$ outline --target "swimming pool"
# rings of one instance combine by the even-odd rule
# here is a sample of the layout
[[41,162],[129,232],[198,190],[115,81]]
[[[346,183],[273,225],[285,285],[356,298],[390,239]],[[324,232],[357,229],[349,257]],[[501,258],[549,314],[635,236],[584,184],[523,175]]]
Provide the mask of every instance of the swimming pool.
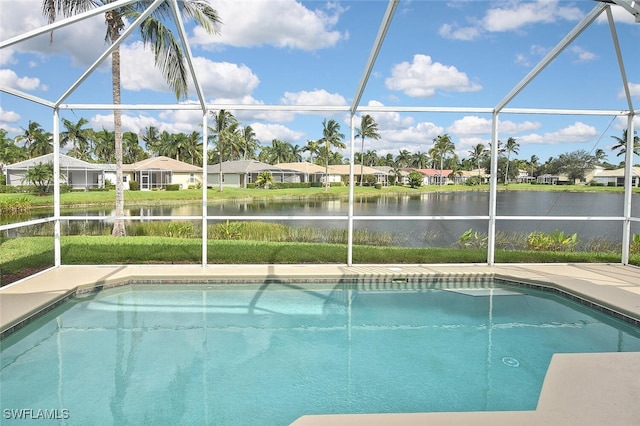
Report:
[[640,331],[633,326],[552,294],[491,282],[464,285],[410,284],[387,285],[274,283],[243,285],[134,285],[106,290],[71,300],[2,340],[0,401],[4,410],[49,410],[71,424],[111,423],[116,424],[288,424],[303,414],[447,411],[534,410],[552,353],[640,351]]

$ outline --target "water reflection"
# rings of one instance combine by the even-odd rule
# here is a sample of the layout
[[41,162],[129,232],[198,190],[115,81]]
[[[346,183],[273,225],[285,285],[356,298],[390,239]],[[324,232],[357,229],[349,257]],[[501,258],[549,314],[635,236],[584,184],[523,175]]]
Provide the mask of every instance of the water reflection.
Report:
[[[387,220],[380,216],[487,216],[489,212],[489,192],[452,192],[448,193],[428,193],[411,196],[356,197],[354,201],[354,214],[365,218],[355,221],[354,229],[359,231],[392,233],[401,246],[448,246],[455,243],[463,232],[471,228],[481,233],[488,233],[488,224],[486,220],[429,220],[425,219]],[[623,194],[603,193],[581,193],[512,191],[497,193],[497,215],[502,216],[570,216],[613,217],[623,215]],[[206,210],[209,216],[273,216],[284,217],[274,222],[296,227],[310,227],[323,230],[346,229],[348,223],[344,219],[348,214],[348,199],[316,200],[271,200],[211,202]],[[569,220],[548,221],[534,219],[530,220],[498,220],[496,226],[497,232],[525,234],[535,231],[552,232],[558,229],[568,234],[577,233],[581,239],[595,239],[600,238],[616,241],[622,240],[622,222],[605,220],[585,222]],[[146,217],[161,216],[200,216],[203,210],[199,202],[175,204],[154,204],[130,207],[125,210],[125,215]],[[110,216],[115,213],[111,208],[65,208],[61,214],[69,216]],[[634,195],[632,199],[632,213],[640,214],[640,195]],[[304,216],[326,216],[329,220],[304,219]],[[48,216],[52,212],[37,212],[31,218]],[[640,233],[637,223],[632,223],[632,233]],[[300,216],[301,220],[290,220],[285,217]],[[26,219],[22,217],[8,219],[12,222]]]

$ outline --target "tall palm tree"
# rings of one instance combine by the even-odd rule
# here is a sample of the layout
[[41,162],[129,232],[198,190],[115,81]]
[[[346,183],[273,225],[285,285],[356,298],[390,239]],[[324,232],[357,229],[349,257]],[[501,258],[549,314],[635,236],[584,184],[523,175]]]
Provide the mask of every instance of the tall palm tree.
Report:
[[196,131],[194,131],[186,136],[184,142],[184,151],[182,155],[184,161],[188,162],[190,164],[198,166],[202,166],[202,139],[200,133]]
[[157,146],[159,142],[160,136],[159,129],[153,126],[145,128],[143,133],[140,138],[145,142],[146,149],[152,153],[157,154]]
[[48,154],[53,152],[53,139],[51,133],[45,132],[39,123],[30,121],[26,129],[23,128],[23,134],[16,136],[16,142],[23,142],[30,158],[32,158]]
[[429,152],[433,159],[439,160],[440,166],[440,186],[444,183],[444,178],[443,174],[444,166],[444,162],[447,155],[455,155],[455,146],[448,134],[447,134],[437,136],[434,140],[434,144],[433,148]]
[[272,164],[278,164],[282,162],[287,162],[291,157],[291,150],[292,146],[289,142],[278,140],[280,139],[273,139],[270,151],[269,162]]
[[219,186],[218,191],[223,193],[223,188],[222,181],[223,179],[222,164],[224,156],[225,144],[228,138],[228,128],[237,124],[237,120],[230,111],[229,111],[223,109],[217,112],[212,112],[214,126],[209,128],[212,133],[211,136],[214,142],[217,146],[219,159]]
[[518,154],[519,150],[519,145],[514,137],[510,137],[505,145],[504,150],[507,159],[505,172],[505,176],[504,181],[505,185],[508,184],[509,176],[508,171],[509,173],[509,167],[510,157],[511,153]]
[[147,153],[143,150],[139,143],[138,136],[135,132],[125,132],[123,135],[123,164],[131,164],[144,159],[148,157]]
[[411,164],[412,160],[412,156],[408,150],[400,150],[398,155],[396,158],[395,162],[399,167],[403,168],[407,167]]
[[[155,58],[155,65],[159,67],[167,83],[172,87],[177,99],[186,98],[188,77],[185,54],[181,45],[168,27],[163,24],[164,18],[173,14],[169,2],[162,2],[139,26],[141,37],[145,45],[151,45]],[[146,1],[141,1],[110,10],[105,13],[106,33],[105,40],[113,44],[118,42],[127,22],[138,18],[150,4]],[[111,3],[113,0],[43,0],[42,10],[49,23],[53,23],[59,16],[68,17]],[[217,34],[221,22],[217,13],[206,1],[196,0],[183,0],[177,3],[181,13],[187,17],[193,19],[210,34]],[[122,132],[121,109],[114,109],[114,121],[116,168],[115,214],[119,217],[124,216],[124,195],[122,165],[123,156],[122,147]],[[118,45],[111,53],[112,65],[112,89],[114,106],[121,104],[120,61],[120,50]],[[112,236],[125,236],[124,220],[119,219],[114,221]]]
[[4,129],[0,129],[0,177],[3,175],[4,166],[10,164],[27,159],[27,153],[25,149],[20,147],[11,139],[7,137],[7,131]]
[[302,151],[308,151],[309,153],[309,161],[310,163],[314,163],[313,156],[315,155],[317,156],[319,152],[320,142],[321,141],[313,140],[307,140],[307,144],[302,148]]
[[115,163],[115,133],[103,128],[102,130],[93,133],[94,153],[98,162],[111,164]]
[[328,191],[329,186],[328,171],[328,167],[331,154],[331,146],[335,147],[339,149],[345,149],[346,145],[341,141],[345,136],[340,131],[340,124],[333,119],[327,120],[326,117],[323,121],[323,138],[319,142],[325,144],[325,191]]
[[416,168],[421,169],[426,168],[428,164],[430,159],[428,154],[419,151],[411,155],[411,165]]
[[471,158],[474,162],[476,167],[475,167],[478,171],[478,176],[480,176],[480,162],[488,158],[490,152],[486,148],[484,144],[480,143],[472,148],[469,152]]
[[[618,151],[617,155],[618,157],[624,155],[626,152],[626,147],[628,135],[628,129],[624,129],[621,137],[611,136],[617,143],[610,149],[613,151]],[[636,131],[634,131],[633,144],[633,151],[634,155],[640,155],[640,138],[636,135]]]
[[259,146],[259,142],[256,138],[255,132],[251,126],[247,125],[241,131],[242,135],[243,147],[242,151],[243,153],[243,159],[246,160],[249,158],[253,158]]
[[72,144],[72,147],[68,153],[68,155],[85,161],[90,158],[90,148],[89,144],[90,140],[90,129],[82,127],[90,122],[84,118],[81,118],[75,123],[63,118],[62,123],[66,130],[60,133],[60,146],[63,147],[70,143]]
[[360,186],[364,185],[363,184],[363,178],[364,156],[364,144],[365,138],[368,138],[376,140],[380,139],[380,135],[378,131],[378,125],[373,118],[368,114],[366,114],[361,117],[360,127],[355,129],[356,137],[361,138],[360,180]]

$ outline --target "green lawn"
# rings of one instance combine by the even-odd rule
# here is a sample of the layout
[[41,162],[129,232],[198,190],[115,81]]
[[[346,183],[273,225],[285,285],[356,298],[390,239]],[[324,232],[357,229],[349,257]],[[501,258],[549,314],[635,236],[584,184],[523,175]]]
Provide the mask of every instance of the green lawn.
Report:
[[[152,237],[68,236],[61,239],[62,263],[66,265],[127,264],[201,264],[201,240],[188,238]],[[208,264],[345,264],[347,259],[347,249],[345,244],[275,242],[224,240],[211,240],[208,244]],[[353,260],[355,264],[420,264],[457,263],[486,263],[486,249],[384,247],[356,245],[353,250]],[[24,237],[4,241],[0,245],[0,284],[5,285],[39,270],[53,266],[53,237]],[[613,253],[583,252],[555,252],[496,250],[496,263],[620,263],[620,255]],[[631,264],[640,265],[640,253],[631,257]]]

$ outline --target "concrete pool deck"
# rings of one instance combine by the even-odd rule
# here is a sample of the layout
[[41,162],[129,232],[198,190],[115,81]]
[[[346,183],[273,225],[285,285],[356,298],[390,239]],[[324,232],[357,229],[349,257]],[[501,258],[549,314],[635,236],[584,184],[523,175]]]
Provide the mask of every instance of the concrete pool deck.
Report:
[[[391,281],[407,279],[496,277],[547,286],[577,297],[640,325],[640,268],[611,264],[550,264],[486,266],[488,265],[455,265],[306,265],[210,265],[206,267],[192,265],[132,266],[65,266],[49,270],[13,284],[0,288],[0,333],[8,332],[34,314],[47,309],[64,297],[74,294],[76,290],[132,282],[175,281],[180,282],[231,281],[245,279],[253,281],[294,279],[355,280],[386,280]],[[566,425],[637,424],[640,417],[640,353],[603,353],[599,354],[554,354],[544,382],[537,409],[532,411],[504,412],[377,414],[349,415],[307,415],[294,422],[294,426],[347,425],[407,425],[430,424],[437,425],[481,424],[504,425],[517,423],[521,425],[558,424]]]

